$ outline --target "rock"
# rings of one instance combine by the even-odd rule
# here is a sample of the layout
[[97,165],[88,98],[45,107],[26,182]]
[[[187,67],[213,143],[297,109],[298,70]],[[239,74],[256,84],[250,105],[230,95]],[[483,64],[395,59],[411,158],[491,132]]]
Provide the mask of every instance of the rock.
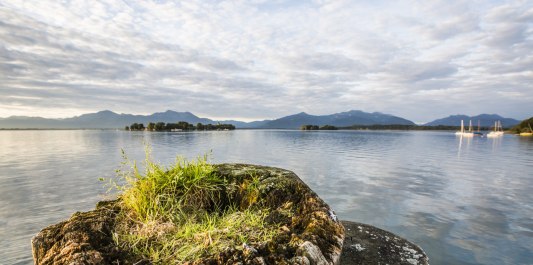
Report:
[[[223,164],[214,166],[217,174],[228,179],[230,183],[220,199],[222,203],[227,199],[245,209],[253,205],[270,208],[270,213],[266,221],[280,226],[279,233],[269,242],[253,245],[238,246],[218,255],[193,262],[193,264],[335,264],[339,261],[344,239],[344,228],[328,205],[292,172],[278,168],[241,164]],[[83,213],[76,213],[70,219],[43,229],[32,240],[33,253],[35,264],[151,264],[148,260],[136,256],[126,250],[117,248],[113,240],[113,235],[117,213],[121,210],[119,201],[99,203],[95,210]],[[252,194],[244,192],[239,188],[252,182],[254,178],[259,180],[257,193]]]
[[297,253],[299,256],[303,256],[306,257],[309,262],[313,265],[324,265],[328,264],[328,262],[318,247],[312,243],[308,241],[306,241],[298,248]]
[[[345,265],[360,264],[392,264],[421,265],[428,264],[428,258],[422,249],[404,239],[386,231],[364,224],[338,220],[332,209],[292,172],[277,168],[240,164],[221,164],[214,167],[219,175],[227,178],[230,182],[221,200],[232,200],[243,209],[256,204],[271,210],[266,222],[279,224],[279,234],[270,241],[254,245],[242,244],[219,255],[186,264],[292,264],[315,265],[341,264]],[[74,214],[67,220],[43,229],[32,240],[32,249],[35,264],[126,264],[149,265],[150,261],[119,248],[114,244],[113,235],[117,214],[121,210],[119,201],[99,202],[95,210]],[[254,177],[259,179],[258,194],[243,193],[238,187],[251,182]]]
[[326,203],[292,172],[278,168],[240,164],[223,164],[216,167],[218,174],[228,177],[234,183],[245,183],[255,177],[259,177],[259,193],[256,198],[250,198],[245,195],[241,196],[238,191],[229,191],[230,196],[241,202],[241,208],[245,208],[252,204],[258,204],[271,208],[271,213],[266,219],[270,222],[280,224],[280,235],[264,246],[256,246],[257,254],[267,264],[285,263],[302,264],[295,261],[297,257],[306,257],[311,264],[336,264],[340,258],[344,236],[344,228],[339,221],[331,217],[332,210]]
[[114,260],[121,259],[123,253],[115,247],[112,238],[112,232],[116,210],[114,202],[109,203],[101,203],[95,210],[82,213],[78,212],[72,215],[70,219],[48,227],[44,229],[32,239],[32,252],[35,264],[111,264]]
[[379,264],[394,264],[417,265],[425,265],[429,264],[428,258],[422,249],[416,245],[402,238],[391,233],[372,226],[354,222],[345,221],[341,221],[345,228],[345,236],[342,253],[340,260],[341,265]]

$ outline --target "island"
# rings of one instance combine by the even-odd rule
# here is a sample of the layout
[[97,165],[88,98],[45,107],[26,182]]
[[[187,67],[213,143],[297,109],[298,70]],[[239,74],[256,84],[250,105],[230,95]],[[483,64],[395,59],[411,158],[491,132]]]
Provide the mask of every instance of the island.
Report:
[[235,126],[231,124],[207,124],[197,123],[196,126],[185,121],[181,121],[176,123],[172,123],[156,122],[158,123],[151,122],[145,127],[143,123],[134,123],[124,128],[127,131],[180,131],[197,131],[230,130],[236,130]]
[[302,125],[300,128],[300,130],[338,130],[338,128],[334,126],[330,125],[325,125],[321,126],[315,125]]

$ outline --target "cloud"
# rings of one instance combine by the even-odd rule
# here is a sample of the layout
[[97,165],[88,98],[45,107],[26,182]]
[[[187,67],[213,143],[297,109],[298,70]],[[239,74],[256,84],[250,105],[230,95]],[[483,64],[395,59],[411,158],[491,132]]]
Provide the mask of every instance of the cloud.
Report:
[[386,112],[419,121],[426,121],[459,112],[490,112],[520,118],[531,115],[525,101],[532,99],[531,92],[533,57],[529,55],[533,47],[533,4],[520,0],[498,3],[463,1],[399,2],[317,1],[115,1],[110,2],[77,0],[65,2],[40,1],[0,3],[0,116],[39,114],[46,116],[59,116],[58,107],[68,108],[72,114],[108,109],[120,112],[143,113],[172,109],[215,116],[254,119],[273,118],[301,111],[323,114],[354,109]]

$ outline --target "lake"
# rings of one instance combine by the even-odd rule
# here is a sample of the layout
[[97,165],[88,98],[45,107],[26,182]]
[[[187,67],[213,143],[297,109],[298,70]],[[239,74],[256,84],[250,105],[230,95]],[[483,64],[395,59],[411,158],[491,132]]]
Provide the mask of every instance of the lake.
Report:
[[287,130],[252,130],[164,133],[132,132],[101,130],[61,130],[57,131],[0,131],[0,264],[32,264],[30,240],[41,228],[68,218],[73,212],[93,209],[97,201],[110,196],[99,178],[112,178],[121,162],[121,148],[132,160],[143,161],[145,145],[151,145],[154,159],[165,164],[173,163],[178,154],[191,159],[210,152],[213,163],[230,162],[259,164],[284,168],[293,171],[326,201],[342,219],[367,223],[393,232],[421,246],[429,256],[431,264],[533,264],[533,138],[506,135],[502,138],[478,138],[462,139],[449,132],[403,131],[325,131],[307,132]]

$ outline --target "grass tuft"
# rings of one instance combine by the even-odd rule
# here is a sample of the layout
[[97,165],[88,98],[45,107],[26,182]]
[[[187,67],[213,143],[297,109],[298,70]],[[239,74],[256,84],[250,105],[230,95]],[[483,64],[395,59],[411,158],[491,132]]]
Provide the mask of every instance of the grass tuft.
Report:
[[191,162],[179,157],[173,165],[165,167],[153,162],[149,157],[148,150],[144,173],[140,172],[135,162],[124,162],[131,165],[131,171],[118,171],[119,180],[114,183],[114,187],[120,191],[119,200],[122,210],[118,217],[114,239],[117,245],[149,260],[156,264],[180,264],[211,256],[228,249],[237,249],[244,244],[251,245],[265,243],[271,240],[279,231],[279,227],[274,224],[269,224],[265,220],[269,213],[268,209],[254,206],[258,195],[258,178],[243,182],[240,187],[232,187],[237,190],[245,190],[248,195],[244,208],[242,202],[228,202],[226,192],[232,184],[215,173],[212,165],[207,162],[207,156],[201,157]]

